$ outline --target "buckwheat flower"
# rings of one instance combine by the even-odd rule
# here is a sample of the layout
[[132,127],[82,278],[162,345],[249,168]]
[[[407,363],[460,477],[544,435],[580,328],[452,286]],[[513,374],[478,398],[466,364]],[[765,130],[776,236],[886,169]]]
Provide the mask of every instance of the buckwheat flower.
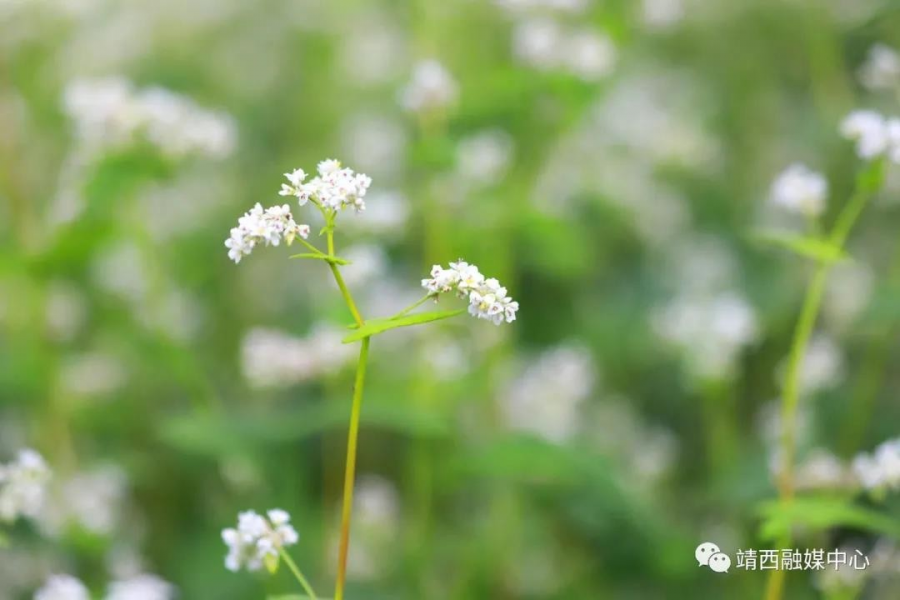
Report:
[[113,582],[110,586],[104,600],[170,600],[175,597],[175,589],[172,585],[155,575],[143,574],[123,580]]
[[874,491],[895,490],[900,489],[900,439],[896,439],[885,442],[878,446],[872,454],[860,454],[853,460],[853,471],[864,489]]
[[337,211],[347,207],[352,207],[358,212],[365,210],[364,198],[372,181],[366,174],[356,173],[351,169],[343,167],[339,161],[332,159],[320,161],[317,169],[318,175],[304,184],[306,175],[300,168],[286,175],[291,185],[283,184],[280,196],[296,196],[301,207],[310,199],[326,209]]
[[16,459],[11,463],[4,465],[0,464],[0,521],[12,522],[21,516],[35,519],[39,514],[45,499],[47,485],[50,477],[50,471],[40,454],[33,450],[26,449],[20,451]]
[[520,61],[535,68],[543,70],[549,70],[557,66],[559,62],[559,47],[564,36],[558,24],[552,20],[544,18],[531,18],[520,23],[514,28],[512,39],[513,54]]
[[867,110],[860,110],[850,113],[841,124],[840,131],[844,137],[856,142],[856,151],[860,158],[868,160],[878,157],[888,150],[889,142],[887,123],[884,117],[875,111]]
[[798,163],[790,166],[778,176],[772,184],[771,195],[771,201],[778,206],[792,212],[811,217],[820,216],[824,210],[828,189],[828,184],[825,178],[819,173],[811,170],[804,165]]
[[290,524],[290,517],[287,512],[279,509],[274,509],[267,512],[267,518],[253,511],[239,513],[237,528],[229,528],[222,531],[222,539],[228,547],[225,563],[226,568],[235,573],[243,568],[249,571],[258,571],[266,564],[267,560],[277,559],[280,550],[284,547],[296,544],[299,538],[297,532]]
[[422,280],[422,286],[432,295],[455,291],[458,296],[469,300],[468,313],[478,318],[489,320],[498,325],[504,322],[510,323],[515,321],[519,305],[507,295],[507,289],[501,286],[496,279],[486,279],[476,266],[460,260],[450,264],[448,270],[436,264],[432,269],[431,277]]
[[411,80],[402,91],[400,97],[400,103],[407,110],[413,112],[429,112],[444,109],[456,102],[459,92],[457,83],[451,75],[441,63],[433,59],[421,61],[414,67]]
[[864,87],[870,90],[888,90],[897,88],[900,84],[900,55],[892,48],[884,44],[876,44],[870,48],[866,60],[859,70],[859,78]]
[[570,71],[582,79],[589,82],[597,81],[610,73],[615,65],[617,55],[616,48],[610,38],[605,35],[588,30],[574,32],[567,36],[562,56],[563,61]]
[[310,230],[308,225],[295,223],[288,205],[274,206],[264,210],[258,202],[252,209],[239,219],[238,226],[232,229],[229,239],[225,241],[225,245],[228,249],[228,257],[238,264],[242,258],[250,254],[257,244],[262,243],[266,245],[278,246],[283,239],[290,246],[297,237],[307,238]]
[[512,138],[505,132],[498,130],[491,130],[481,132],[460,141],[457,151],[457,169],[462,179],[481,185],[490,185],[498,182],[506,172],[511,161],[513,148]]
[[69,575],[52,575],[40,589],[35,593],[34,600],[90,600],[90,595],[85,585],[78,579]]

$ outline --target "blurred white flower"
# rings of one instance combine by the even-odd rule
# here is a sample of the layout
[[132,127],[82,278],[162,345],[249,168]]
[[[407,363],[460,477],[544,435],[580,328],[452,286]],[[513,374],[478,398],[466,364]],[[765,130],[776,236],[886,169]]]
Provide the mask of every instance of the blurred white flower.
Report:
[[[395,119],[385,115],[361,113],[343,120],[341,134],[343,151],[350,161],[361,169],[380,177],[395,179],[402,174],[407,150],[407,134],[402,123]],[[367,219],[372,217],[368,211],[371,207],[367,207]]]
[[440,62],[432,59],[421,61],[414,66],[411,80],[402,91],[400,97],[400,103],[407,110],[413,112],[429,112],[446,109],[457,101],[459,93],[458,85],[452,76]]
[[668,29],[674,26],[683,20],[686,12],[684,4],[684,0],[642,0],[642,18],[645,25],[654,30],[659,30]]
[[758,328],[756,315],[751,305],[737,292],[725,292],[707,296],[684,296],[675,298],[666,306],[654,314],[653,325],[658,335],[663,339],[680,348],[686,359],[688,367],[693,374],[704,379],[724,379],[732,376],[741,351],[758,338]]
[[258,243],[263,243],[267,246],[279,246],[283,238],[287,245],[291,245],[296,237],[307,238],[310,230],[309,226],[304,224],[297,224],[294,220],[288,205],[274,206],[264,210],[258,202],[252,209],[239,219],[237,227],[231,229],[230,236],[225,242],[229,258],[238,264],[244,256],[249,255]]
[[340,253],[342,257],[352,263],[341,268],[346,284],[353,287],[363,287],[377,279],[382,278],[388,270],[389,260],[385,250],[380,246],[373,244],[358,244],[349,247]]
[[615,66],[617,55],[616,47],[608,36],[589,30],[578,30],[566,35],[566,39],[562,56],[564,63],[572,73],[586,81],[591,82],[596,81],[610,74]]
[[20,517],[25,517],[35,519],[40,515],[45,500],[47,487],[51,473],[41,455],[32,449],[22,449],[17,455],[16,459],[10,463],[0,465],[0,522],[11,522]]
[[124,471],[114,466],[105,466],[91,470],[79,472],[54,486],[42,518],[42,528],[50,535],[59,535],[69,527],[75,527],[95,535],[107,536],[116,532],[119,526],[127,493],[127,479]]
[[871,47],[865,61],[859,70],[859,79],[864,86],[871,90],[888,90],[900,87],[900,54],[892,48],[884,44],[877,44]]
[[[824,334],[820,333],[813,336],[808,345],[806,354],[800,368],[800,390],[803,395],[810,396],[823,390],[832,388],[841,382],[844,376],[844,360],[839,347],[832,339]],[[787,363],[787,358],[779,369],[783,376],[786,371]]]
[[828,183],[822,174],[811,170],[802,164],[793,164],[780,174],[772,184],[771,195],[771,201],[778,206],[790,212],[799,214],[809,217],[816,217],[822,214],[825,209],[828,191]]
[[850,113],[841,124],[840,131],[844,137],[856,142],[856,151],[860,158],[868,160],[878,157],[888,150],[890,142],[887,121],[882,115],[874,111],[866,110],[860,110]]
[[229,548],[225,561],[226,568],[234,573],[240,570],[256,571],[262,568],[267,560],[277,560],[281,549],[297,543],[299,536],[290,523],[290,514],[280,509],[271,509],[265,518],[254,511],[247,511],[239,514],[237,528],[227,528],[222,531],[222,539]]
[[829,279],[824,302],[823,311],[830,320],[839,326],[849,326],[865,310],[871,300],[875,284],[875,276],[871,268],[866,264],[857,260],[840,262],[833,267]]
[[377,235],[394,234],[405,226],[409,217],[410,208],[408,199],[402,194],[398,192],[379,192],[371,195],[366,211],[366,218],[347,221],[347,227],[354,230],[370,232]]
[[197,106],[192,100],[163,88],[135,89],[129,81],[119,78],[77,80],[69,84],[65,90],[63,104],[65,112],[74,122],[77,136],[88,151],[97,151],[118,147],[134,142],[140,134],[164,153],[177,158],[195,154],[221,158],[231,153],[235,147],[236,129],[230,117],[222,113],[208,111]]
[[105,600],[171,600],[176,596],[175,589],[171,584],[154,575],[144,574],[111,583]]
[[501,8],[513,13],[540,11],[553,11],[573,13],[579,13],[585,10],[589,5],[589,0],[494,0],[494,3]]
[[450,263],[449,268],[445,269],[439,265],[433,265],[430,278],[422,280],[422,287],[437,299],[438,294],[454,291],[461,298],[467,298],[469,302],[469,314],[478,318],[489,320],[495,324],[510,323],[516,320],[519,304],[507,295],[507,289],[501,286],[495,278],[486,279],[480,272],[477,266],[468,264],[460,259],[457,263]]
[[[757,427],[761,438],[772,455],[776,454],[781,443],[783,434],[782,417],[783,406],[779,398],[768,403],[761,408],[757,417]],[[796,444],[799,448],[807,444],[811,436],[812,422],[808,403],[801,403],[797,408],[794,427]],[[770,463],[771,466],[777,463]]]
[[309,380],[324,374],[335,373],[356,356],[353,348],[340,342],[344,335],[334,327],[322,325],[314,329],[307,338],[298,338],[276,330],[260,328],[251,330],[244,338],[242,345],[242,366],[244,375],[254,387],[283,387]]
[[594,387],[597,377],[590,353],[584,347],[574,344],[565,344],[546,350],[535,360],[525,365],[516,377],[509,381],[498,398],[504,421],[513,430],[533,433],[548,441],[561,444],[573,437],[584,424],[581,412],[583,406]]
[[555,68],[559,62],[559,49],[563,36],[563,32],[557,23],[551,19],[541,18],[533,18],[518,23],[513,30],[512,44],[514,56],[525,64],[543,70],[549,70]]
[[351,31],[342,37],[341,60],[342,66],[347,75],[347,81],[354,85],[371,86],[387,83],[400,74],[404,57],[405,43],[402,32],[389,15],[369,14],[364,13],[358,18],[350,21]]
[[900,489],[900,438],[882,443],[871,454],[861,453],[853,460],[853,470],[863,488],[873,491],[892,490]]
[[51,575],[46,582],[35,594],[34,600],[90,600],[90,595],[88,590],[84,584],[78,579],[69,575]]
[[[349,550],[347,566],[348,577],[358,581],[369,581],[380,577],[392,563],[391,551],[400,533],[401,517],[399,493],[393,483],[379,476],[371,475],[363,475],[357,483],[354,498],[352,519],[353,527],[353,541]],[[333,561],[338,554],[339,535],[337,531],[329,546],[329,559]]]
[[[793,474],[795,489],[803,491],[818,491],[853,490],[856,486],[856,481],[850,466],[827,450],[820,448],[814,448],[796,464]],[[773,480],[777,481],[784,465],[781,450],[777,448],[770,454],[769,467]]]
[[47,287],[46,310],[46,318],[48,331],[56,340],[65,342],[70,341],[78,334],[85,322],[88,310],[86,300],[81,290],[73,284],[61,281],[53,281]]
[[108,353],[100,352],[88,352],[66,357],[62,362],[58,376],[61,388],[68,394],[78,397],[88,397],[107,396],[120,389],[127,382],[127,372],[120,358]]
[[147,273],[141,251],[133,242],[124,241],[102,249],[98,255],[93,259],[90,266],[91,276],[96,285],[107,292],[137,305],[146,297],[149,286]]
[[460,176],[464,181],[469,181],[481,185],[490,185],[498,183],[506,173],[512,158],[513,144],[511,137],[505,132],[501,130],[486,130],[460,140],[457,149],[457,169]]

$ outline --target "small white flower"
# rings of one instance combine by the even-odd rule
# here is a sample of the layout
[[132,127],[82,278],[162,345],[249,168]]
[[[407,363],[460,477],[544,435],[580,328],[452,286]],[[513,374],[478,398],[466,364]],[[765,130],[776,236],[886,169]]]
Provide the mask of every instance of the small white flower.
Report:
[[477,267],[460,260],[450,264],[448,270],[436,264],[432,269],[431,277],[422,280],[422,286],[432,295],[454,291],[462,298],[468,298],[469,302],[468,313],[475,317],[492,321],[496,326],[504,322],[510,323],[516,320],[519,304],[508,297],[506,288],[502,287],[496,279],[486,279]]
[[412,112],[427,112],[444,109],[456,102],[459,92],[457,83],[443,65],[435,60],[424,60],[415,65],[411,80],[401,93],[400,100],[403,107]]
[[85,585],[78,579],[69,575],[52,575],[40,589],[35,593],[34,600],[90,600],[90,595]]
[[175,597],[175,590],[173,586],[155,575],[142,574],[120,581],[116,581],[111,584],[105,600],[170,600]]
[[50,477],[50,471],[40,454],[33,450],[26,449],[20,451],[15,461],[6,465],[0,464],[0,521],[12,522],[20,516],[36,518],[40,512],[45,499],[47,485]]
[[586,81],[597,81],[610,73],[615,65],[617,54],[616,48],[610,38],[605,35],[588,30],[574,32],[567,36],[563,54],[563,60],[571,72]]
[[863,86],[871,90],[888,90],[897,88],[900,84],[900,55],[896,50],[884,44],[877,44],[870,48],[866,61],[859,70],[859,78]]
[[877,157],[888,151],[889,138],[886,120],[881,114],[868,110],[859,110],[853,112],[845,118],[841,125],[841,132],[844,137],[856,142],[856,149],[860,159],[869,160]]
[[273,509],[267,512],[268,519],[253,511],[239,513],[237,528],[228,528],[222,531],[222,539],[228,547],[225,563],[227,569],[234,572],[244,568],[250,571],[259,571],[268,559],[278,557],[281,548],[296,544],[299,538],[295,529],[291,526],[289,513],[280,509]]
[[794,164],[789,167],[777,177],[772,186],[771,199],[773,203],[791,212],[813,217],[821,215],[825,208],[825,204],[828,191],[828,184],[826,180],[820,173],[813,171],[801,164]]
[[895,490],[900,489],[900,439],[896,439],[885,442],[878,446],[872,454],[860,454],[853,460],[853,470],[863,488],[870,490]]
[[355,172],[351,169],[342,167],[340,161],[329,159],[320,162],[318,166],[318,176],[304,184],[305,174],[301,168],[285,175],[291,184],[282,184],[280,195],[297,197],[299,205],[303,206],[310,199],[330,210],[337,211],[347,207],[352,207],[358,212],[365,210],[364,198],[372,182],[371,178],[364,174]]
[[249,255],[257,244],[262,242],[266,245],[279,246],[282,239],[290,246],[296,237],[307,238],[310,230],[308,225],[295,223],[288,205],[276,206],[263,210],[262,205],[258,203],[239,220],[238,226],[231,229],[230,236],[225,242],[229,258],[238,264],[244,256]]

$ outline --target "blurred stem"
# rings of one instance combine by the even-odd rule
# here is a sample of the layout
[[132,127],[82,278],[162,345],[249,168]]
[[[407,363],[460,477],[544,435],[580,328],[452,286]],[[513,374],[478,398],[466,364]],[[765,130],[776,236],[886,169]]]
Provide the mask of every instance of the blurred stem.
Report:
[[730,385],[727,381],[710,381],[703,386],[703,393],[707,422],[706,427],[708,431],[708,457],[710,468],[714,474],[721,475],[728,473],[729,467],[733,466],[736,453],[737,435],[732,416],[733,412],[733,404]]
[[344,587],[346,575],[355,478],[357,446],[362,395],[363,391],[370,339],[367,337],[362,340],[353,393],[350,424],[348,435],[347,454],[345,472],[344,491],[337,577],[334,600],[343,600]]
[[[820,310],[828,277],[832,267],[830,263],[821,262],[817,266],[807,291],[792,343],[782,400],[782,435],[781,442],[782,462],[778,485],[780,502],[786,505],[793,501],[795,491],[793,478],[796,446],[796,416],[800,393],[800,381],[804,359]],[[858,176],[853,194],[838,216],[828,241],[837,248],[842,249],[850,232],[869,200],[880,187],[883,180],[883,160],[879,160],[866,167]],[[773,569],[769,578],[765,598],[769,600],[781,600],[783,593],[786,571]],[[791,534],[789,526],[777,547],[787,548],[791,542]]]
[[[881,335],[870,341],[864,353],[862,364],[862,371],[853,390],[846,412],[845,427],[841,442],[841,451],[844,456],[848,456],[859,450],[861,442],[871,418],[873,407],[886,370],[890,350],[896,334],[897,326],[896,318],[891,317],[884,327]],[[887,281],[889,288],[893,289],[900,281],[900,241],[895,249]]]
[[284,561],[287,565],[306,593],[312,600],[317,600],[317,596],[313,590],[310,584],[286,551],[282,548],[279,548],[279,553]]

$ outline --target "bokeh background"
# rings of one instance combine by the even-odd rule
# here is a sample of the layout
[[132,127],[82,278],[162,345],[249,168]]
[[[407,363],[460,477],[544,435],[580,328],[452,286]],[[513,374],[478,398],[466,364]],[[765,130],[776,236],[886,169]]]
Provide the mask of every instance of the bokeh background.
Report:
[[[349,283],[367,316],[387,316],[415,299],[431,265],[462,257],[503,282],[521,306],[517,323],[499,327],[467,317],[387,334],[374,339],[363,417],[349,594],[350,599],[761,598],[766,574],[734,569],[725,576],[698,567],[692,553],[703,540],[727,550],[773,547],[761,533],[761,504],[775,497],[772,472],[782,374],[811,262],[757,242],[754,230],[799,225],[769,203],[771,181],[798,159],[827,175],[831,190],[825,223],[832,219],[851,189],[858,161],[837,130],[846,112],[863,106],[897,113],[900,65],[870,49],[900,45],[900,13],[890,1],[581,0],[257,0],[0,0],[0,462],[26,446],[41,451],[54,473],[43,516],[14,526],[0,557],[0,599],[30,598],[50,572],[78,575],[99,595],[109,580],[146,571],[173,583],[183,599],[250,599],[297,590],[286,572],[273,577],[227,573],[220,533],[244,509],[285,508],[302,536],[292,554],[324,596],[333,583],[347,418],[356,348],[339,343],[350,317],[322,263],[288,260],[287,248],[258,249],[236,267],[222,244],[239,216],[256,202],[275,205],[283,173],[331,157],[374,178],[365,213],[340,217],[337,243]],[[897,332],[900,285],[897,184],[889,181],[850,239],[851,260],[836,267],[804,369],[801,411],[801,487],[839,489],[849,476],[845,461],[900,433]],[[829,548],[855,543],[877,564],[862,574],[790,576],[787,598],[897,598],[900,561],[889,536],[862,527],[806,529],[796,546]],[[896,520],[897,503],[859,496],[857,502]]]

